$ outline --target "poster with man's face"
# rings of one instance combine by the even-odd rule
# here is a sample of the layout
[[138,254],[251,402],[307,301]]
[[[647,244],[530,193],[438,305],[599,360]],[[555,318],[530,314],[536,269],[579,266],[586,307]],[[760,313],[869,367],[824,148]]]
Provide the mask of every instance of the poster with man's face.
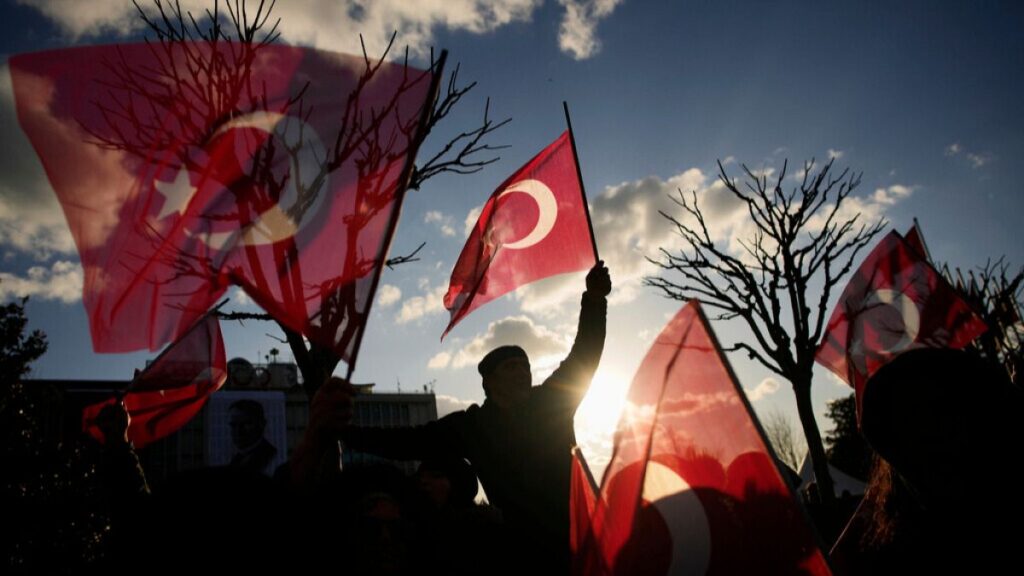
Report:
[[212,396],[208,404],[206,428],[208,432],[206,440],[207,466],[230,466],[271,476],[275,468],[286,461],[287,432],[285,416],[285,394],[280,391],[226,391],[222,390]]

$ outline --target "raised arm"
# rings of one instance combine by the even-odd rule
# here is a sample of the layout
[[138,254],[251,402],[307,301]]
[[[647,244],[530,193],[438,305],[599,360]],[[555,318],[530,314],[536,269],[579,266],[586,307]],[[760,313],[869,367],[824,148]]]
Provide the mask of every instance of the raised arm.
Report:
[[588,388],[599,363],[603,350],[606,333],[607,297],[611,290],[611,283],[609,271],[600,260],[589,272],[586,278],[586,289],[581,300],[581,309],[575,342],[568,356],[548,379],[541,385],[569,395],[574,406],[579,404]]

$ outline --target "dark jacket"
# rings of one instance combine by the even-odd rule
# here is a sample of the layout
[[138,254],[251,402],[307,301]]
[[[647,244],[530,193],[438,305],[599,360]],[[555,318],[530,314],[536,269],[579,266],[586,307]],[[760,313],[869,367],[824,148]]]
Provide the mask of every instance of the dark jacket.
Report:
[[532,388],[526,403],[514,409],[501,410],[491,402],[486,401],[422,426],[396,429],[350,428],[343,439],[347,447],[394,459],[416,460],[431,457],[464,457],[474,465],[490,503],[499,508],[515,545],[528,547],[516,553],[536,557],[537,564],[551,568],[563,565],[568,568],[570,465],[570,449],[575,444],[573,417],[599,363],[605,339],[607,303],[605,299],[583,296],[576,340],[571,351],[555,372],[540,385]]

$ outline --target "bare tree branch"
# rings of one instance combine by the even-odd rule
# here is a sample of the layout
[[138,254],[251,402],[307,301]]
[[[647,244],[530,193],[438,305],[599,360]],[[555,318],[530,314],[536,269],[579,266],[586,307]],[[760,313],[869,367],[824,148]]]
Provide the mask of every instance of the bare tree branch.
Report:
[[414,251],[409,254],[388,259],[385,264],[389,269],[393,269],[395,266],[411,262],[419,261],[420,259],[415,257],[426,244],[426,242],[422,242]]
[[[343,168],[354,171],[353,211],[342,219],[346,237],[344,253],[339,255],[345,271],[338,278],[312,281],[300,268],[295,237],[277,242],[261,253],[247,243],[234,253],[250,271],[245,278],[257,293],[278,294],[288,308],[314,310],[304,331],[321,333],[335,340],[335,348],[318,345],[282,324],[284,334],[301,372],[311,396],[346,354],[352,354],[372,301],[354,287],[351,278],[367,278],[381,263],[392,267],[417,260],[425,242],[410,254],[393,257],[367,250],[358,234],[391,207],[399,171],[380,168],[403,165],[409,154],[452,113],[476,83],[460,84],[458,67],[450,74],[445,92],[429,111],[424,128],[421,124],[422,109],[400,105],[405,95],[424,86],[433,76],[408,66],[408,49],[403,62],[396,63],[396,82],[386,98],[368,96],[373,78],[383,69],[394,46],[394,34],[379,57],[371,57],[363,44],[362,60],[356,62],[354,86],[337,110],[340,117],[317,149],[309,149],[311,138],[303,132],[315,110],[305,97],[310,84],[300,84],[286,95],[287,102],[269,102],[267,87],[253,71],[259,69],[258,52],[279,40],[279,20],[272,17],[275,0],[226,0],[195,16],[182,8],[179,0],[155,0],[147,7],[133,0],[140,19],[154,39],[147,42],[149,66],[137,66],[123,53],[105,64],[104,94],[92,102],[105,126],[82,126],[96,145],[145,160],[156,150],[169,152],[168,165],[192,175],[209,173],[211,159],[199,153],[234,117],[289,111],[272,136],[257,146],[244,172],[223,185],[233,200],[189,226],[209,226],[225,221],[236,223],[242,235],[269,206],[278,205],[293,223],[299,223],[327,192],[328,176]],[[202,280],[219,276],[223,262],[214,261],[207,249],[194,253],[172,247],[171,239],[181,235],[183,218],[165,230],[146,223],[141,233],[156,251],[134,250],[120,263],[154,284],[169,284],[183,278],[195,278],[194,291],[202,290]],[[445,172],[464,174],[476,172],[499,159],[493,153],[505,147],[489,144],[490,136],[510,120],[493,121],[487,100],[481,123],[456,134],[412,173],[408,187],[417,189],[432,177]],[[270,314],[234,311],[217,314],[223,320],[274,320]],[[146,267],[167,271],[171,278],[145,274]],[[187,229],[192,236],[213,230]]]
[[[645,278],[645,284],[676,300],[699,299],[709,307],[720,311],[718,319],[742,319],[750,330],[754,342],[736,342],[725,350],[742,352],[771,371],[789,380],[797,397],[798,410],[821,487],[831,495],[822,442],[809,400],[814,356],[822,333],[830,296],[850,270],[858,253],[870,244],[886,224],[881,220],[870,225],[859,223],[858,216],[846,217],[840,207],[861,182],[861,176],[846,169],[835,173],[832,161],[817,169],[814,160],[805,163],[800,185],[787,192],[783,188],[789,162],[770,180],[767,172],[758,173],[742,164],[745,177],[742,185],[729,176],[719,161],[719,179],[727,192],[742,204],[753,227],[753,236],[735,239],[741,251],[737,254],[714,241],[695,192],[670,196],[682,212],[681,218],[662,212],[683,241],[684,249],[673,252],[662,248],[658,257],[648,259],[662,269],[662,275]],[[809,301],[811,289],[820,290],[813,307]]]

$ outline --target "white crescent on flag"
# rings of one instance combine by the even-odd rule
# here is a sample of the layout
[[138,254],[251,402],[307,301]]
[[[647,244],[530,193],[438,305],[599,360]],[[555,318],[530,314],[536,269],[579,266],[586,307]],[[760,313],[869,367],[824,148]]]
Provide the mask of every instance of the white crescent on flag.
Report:
[[[326,158],[326,149],[315,130],[301,119],[276,112],[260,111],[237,117],[224,124],[213,136],[221,135],[232,129],[257,129],[277,137],[290,155],[290,171],[278,203],[257,216],[251,223],[240,229],[220,231],[192,232],[193,236],[219,252],[229,249],[237,243],[253,246],[273,244],[294,236],[311,220],[324,200],[321,191],[328,189],[328,177],[321,167]],[[156,181],[155,187],[166,199],[156,220],[160,220],[173,212],[182,214],[196,191],[196,187],[192,185],[187,168],[182,166],[173,182]],[[299,201],[299,178],[305,175],[322,175],[322,180],[301,182],[302,187],[313,188],[314,200],[297,223],[283,207],[290,207]]]
[[672,469],[653,459],[648,461],[645,473],[642,495],[658,512],[668,528],[672,544],[671,561],[667,572],[667,576],[702,575],[706,573],[710,563],[711,538],[709,523],[703,506],[699,498],[687,482]]
[[538,220],[531,232],[517,241],[505,244],[501,247],[508,249],[522,249],[535,245],[546,237],[553,228],[557,218],[558,206],[554,196],[549,187],[541,181],[533,179],[527,179],[515,183],[509,186],[499,195],[498,199],[508,194],[517,192],[526,194],[534,200],[538,207]]
[[920,330],[920,311],[916,302],[906,295],[898,291],[890,289],[879,289],[872,292],[865,301],[865,308],[877,305],[884,305],[889,306],[899,311],[903,321],[903,331],[897,341],[889,346],[879,345],[879,352],[886,353],[893,353],[903,351],[915,342]]

